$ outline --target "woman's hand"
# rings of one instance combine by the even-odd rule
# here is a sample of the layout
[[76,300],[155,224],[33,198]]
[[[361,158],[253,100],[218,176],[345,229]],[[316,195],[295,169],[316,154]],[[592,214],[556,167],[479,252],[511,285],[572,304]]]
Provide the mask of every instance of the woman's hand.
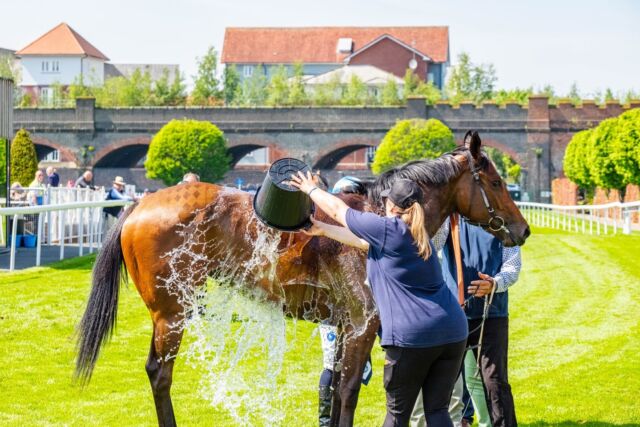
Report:
[[310,219],[312,223],[312,225],[307,229],[303,229],[302,232],[307,235],[312,236],[323,236],[325,235],[325,231],[322,226],[323,223],[317,220],[312,216]]
[[316,181],[312,175],[311,172],[307,171],[306,175],[299,171],[291,176],[291,180],[289,181],[290,185],[295,187],[307,194],[314,188],[317,188]]

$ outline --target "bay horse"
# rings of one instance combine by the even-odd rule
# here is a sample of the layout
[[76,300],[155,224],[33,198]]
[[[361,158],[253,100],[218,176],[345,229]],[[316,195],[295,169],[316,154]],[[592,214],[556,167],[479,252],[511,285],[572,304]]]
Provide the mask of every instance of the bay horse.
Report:
[[[374,342],[379,325],[374,301],[365,280],[366,253],[323,237],[311,237],[301,233],[270,232],[280,237],[275,251],[256,254],[256,243],[266,230],[254,216],[251,194],[205,183],[176,185],[147,196],[129,208],[112,228],[94,264],[91,291],[85,312],[80,323],[76,375],[85,382],[89,380],[101,348],[108,340],[115,325],[120,282],[130,276],[151,314],[153,333],[146,365],[160,426],[176,426],[170,394],[173,366],[182,339],[184,319],[190,315],[176,286],[191,293],[222,269],[225,277],[261,294],[265,300],[280,305],[285,313],[296,318],[327,321],[339,327],[339,333],[334,380],[332,425],[352,426],[363,369]],[[464,137],[470,147],[461,147],[437,159],[412,162],[384,174],[370,187],[368,197],[356,194],[343,194],[339,196],[354,209],[379,211],[382,205],[379,193],[397,177],[412,179],[423,188],[428,231],[432,236],[451,213],[456,212],[481,225],[509,246],[524,244],[530,228],[511,198],[493,164],[482,151],[479,135],[475,132]],[[331,221],[322,211],[315,215],[322,221]],[[188,246],[188,251],[178,250]]]

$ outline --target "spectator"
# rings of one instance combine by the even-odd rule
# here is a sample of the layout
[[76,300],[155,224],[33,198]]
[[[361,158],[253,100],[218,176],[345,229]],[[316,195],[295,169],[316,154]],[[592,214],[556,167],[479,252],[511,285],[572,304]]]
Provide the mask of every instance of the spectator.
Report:
[[44,171],[38,169],[35,174],[34,180],[29,184],[29,192],[28,199],[30,204],[34,205],[43,203],[42,196],[43,198],[46,187]]
[[87,170],[77,179],[75,183],[75,187],[82,188],[89,188],[93,190],[97,189],[96,188],[93,184],[93,174],[91,171]]
[[189,183],[200,182],[200,179],[198,175],[192,172],[189,172],[184,175],[182,181],[179,183],[182,184]]
[[19,182],[15,182],[11,185],[10,192],[10,200],[18,204],[21,204],[25,202],[27,198],[27,193],[24,188]]
[[55,168],[51,166],[48,166],[46,170],[48,181],[49,186],[53,187],[57,187],[59,186],[60,178]]
[[[124,180],[121,176],[116,176],[113,182],[112,188],[107,192],[106,200],[121,200],[134,201],[134,198],[124,194],[125,186],[126,184]],[[113,217],[117,218],[123,210],[123,206],[115,206],[111,207],[107,207],[103,209],[104,213]]]
[[[472,362],[479,358],[480,376],[491,423],[494,427],[509,427],[517,425],[514,403],[507,373],[508,339],[508,288],[518,280],[521,264],[520,247],[504,247],[498,239],[481,228],[459,220],[459,227],[463,277],[466,303],[465,308],[470,333],[467,343],[473,350],[475,358],[468,361],[465,376],[474,406],[478,409],[482,408],[482,396],[477,388],[472,387],[478,369],[469,369]],[[457,272],[449,220],[448,218],[433,239],[436,248],[443,248],[443,274],[449,288],[453,290],[457,288]],[[484,310],[487,302],[489,310],[484,326],[481,348],[477,349]],[[482,411],[478,411],[481,424],[488,424],[488,420],[483,419]],[[481,298],[489,295],[489,299]]]

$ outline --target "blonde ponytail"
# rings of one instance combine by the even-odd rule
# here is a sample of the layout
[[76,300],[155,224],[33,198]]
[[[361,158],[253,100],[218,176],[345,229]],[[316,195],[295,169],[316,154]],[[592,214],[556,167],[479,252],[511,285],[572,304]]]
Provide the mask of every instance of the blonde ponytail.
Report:
[[426,260],[430,257],[431,253],[430,238],[425,227],[425,216],[424,209],[420,203],[414,202],[411,206],[405,209],[401,213],[401,218],[409,227],[412,236],[418,249],[418,253],[422,258]]

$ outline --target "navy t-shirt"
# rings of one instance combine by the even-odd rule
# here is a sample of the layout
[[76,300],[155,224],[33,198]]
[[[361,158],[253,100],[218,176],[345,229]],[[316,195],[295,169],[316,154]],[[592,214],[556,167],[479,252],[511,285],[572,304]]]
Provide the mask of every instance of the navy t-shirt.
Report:
[[468,333],[467,320],[455,297],[445,284],[439,262],[432,244],[432,254],[426,261],[419,255],[413,238],[407,225],[398,217],[391,218],[349,209],[346,216],[347,227],[358,237],[370,244],[367,261],[367,274],[378,309],[381,322],[381,345],[414,348],[425,348],[462,341],[467,338]]

